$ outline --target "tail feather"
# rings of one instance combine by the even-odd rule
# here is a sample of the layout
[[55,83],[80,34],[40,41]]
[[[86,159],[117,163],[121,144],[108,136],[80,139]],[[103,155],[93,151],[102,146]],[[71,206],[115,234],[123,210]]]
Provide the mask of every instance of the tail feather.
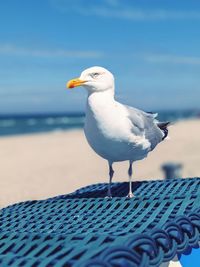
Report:
[[158,122],[157,125],[162,131],[164,134],[163,138],[161,139],[164,140],[168,135],[168,128],[167,128],[170,123],[171,122]]

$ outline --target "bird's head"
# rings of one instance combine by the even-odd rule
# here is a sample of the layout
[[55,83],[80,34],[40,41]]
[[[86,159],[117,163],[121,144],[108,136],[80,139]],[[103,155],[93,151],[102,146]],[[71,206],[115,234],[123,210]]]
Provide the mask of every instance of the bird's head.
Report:
[[104,91],[109,90],[114,90],[114,78],[111,72],[110,72],[106,69],[102,67],[95,67],[97,66],[86,69],[82,72],[79,78],[77,78],[70,80],[67,84],[67,88],[73,88],[78,86],[82,86],[86,88],[87,89],[89,93],[96,92]]

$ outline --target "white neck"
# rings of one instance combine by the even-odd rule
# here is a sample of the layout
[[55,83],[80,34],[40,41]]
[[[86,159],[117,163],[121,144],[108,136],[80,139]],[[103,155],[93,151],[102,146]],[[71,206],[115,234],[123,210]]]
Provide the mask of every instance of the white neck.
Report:
[[111,88],[111,89],[103,91],[94,91],[92,92],[88,91],[88,100],[91,99],[97,98],[101,99],[105,98],[104,99],[106,98],[110,100],[112,99],[113,101],[114,97],[114,88]]
[[106,108],[107,107],[109,107],[114,104],[115,101],[114,96],[114,88],[113,90],[109,90],[96,92],[90,93],[88,95],[87,104],[87,108],[89,108],[92,112],[93,113],[100,112],[100,109],[102,113]]
[[93,101],[97,102],[95,103],[100,103],[100,102],[107,104],[105,103],[109,103],[114,101],[114,90],[105,90],[107,91],[103,91],[88,93],[88,104],[92,104]]

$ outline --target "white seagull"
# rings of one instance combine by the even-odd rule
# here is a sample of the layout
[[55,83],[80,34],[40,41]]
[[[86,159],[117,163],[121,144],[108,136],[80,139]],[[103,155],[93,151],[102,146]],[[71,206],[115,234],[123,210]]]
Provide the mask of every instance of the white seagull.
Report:
[[89,144],[96,153],[108,161],[109,171],[108,197],[112,197],[111,192],[111,185],[114,172],[112,165],[114,162],[125,161],[129,161],[129,167],[128,171],[129,179],[129,189],[128,198],[133,198],[131,178],[132,180],[132,166],[133,162],[145,158],[149,152],[153,150],[161,141],[165,139],[168,133],[167,126],[170,122],[158,122],[155,118],[158,114],[147,113],[138,109],[122,104],[115,100],[114,95],[115,88],[114,81],[114,77],[110,71],[102,67],[91,67],[82,72],[79,78],[72,79],[67,84],[67,88],[73,88],[78,86],[82,86],[87,90],[88,94],[86,112],[86,118],[84,128],[85,135]]

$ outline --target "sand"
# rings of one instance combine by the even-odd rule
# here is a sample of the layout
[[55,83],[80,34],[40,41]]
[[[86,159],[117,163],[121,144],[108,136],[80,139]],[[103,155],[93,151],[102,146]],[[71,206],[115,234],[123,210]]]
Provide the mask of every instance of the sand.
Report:
[[[0,169],[1,173],[0,178],[0,207],[4,207],[10,204],[26,200],[41,199],[71,192],[83,186],[94,183],[103,182],[107,182],[107,165],[105,160],[96,155],[88,145],[82,130],[73,130],[73,131],[6,137],[0,137],[0,159],[1,165]],[[181,163],[185,166],[182,171],[183,177],[191,177],[200,176],[200,119],[179,122],[170,127],[170,139],[163,142],[144,160],[134,163],[134,180],[142,180],[163,179],[163,173],[160,168],[162,164],[170,161]],[[114,181],[128,181],[127,170],[128,162],[123,162],[114,164],[115,174]]]

